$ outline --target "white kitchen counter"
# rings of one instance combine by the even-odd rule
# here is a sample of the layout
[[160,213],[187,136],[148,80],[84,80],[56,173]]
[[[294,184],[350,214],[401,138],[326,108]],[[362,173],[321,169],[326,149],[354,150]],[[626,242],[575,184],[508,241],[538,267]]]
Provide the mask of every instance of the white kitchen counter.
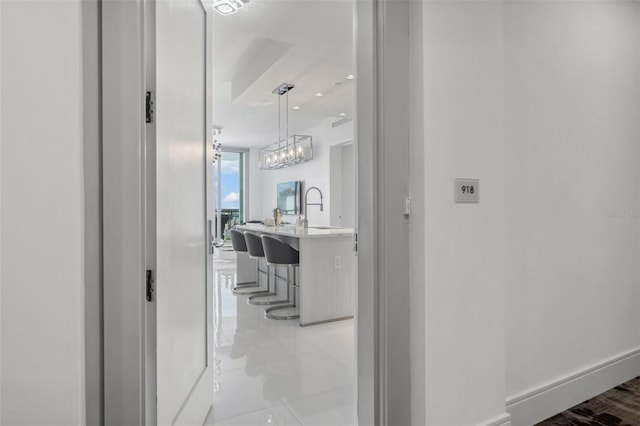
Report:
[[[301,229],[291,225],[276,227],[272,227],[254,224],[248,224],[235,227],[241,231],[250,231],[259,234],[273,234],[299,251],[300,263],[297,280],[299,285],[297,302],[300,312],[300,325],[304,326],[343,319],[352,318],[355,310],[355,254],[353,250],[353,228],[326,227]],[[243,262],[238,258],[238,276],[245,276],[252,271],[242,269],[253,267],[251,263]],[[279,288],[280,294],[284,294],[282,284]]]
[[263,233],[300,238],[313,238],[336,237],[353,236],[353,228],[331,227],[323,226],[304,228],[298,228],[293,225],[282,225],[277,227],[271,226],[267,226],[256,224],[245,224],[247,225],[236,226],[237,229],[246,230]]

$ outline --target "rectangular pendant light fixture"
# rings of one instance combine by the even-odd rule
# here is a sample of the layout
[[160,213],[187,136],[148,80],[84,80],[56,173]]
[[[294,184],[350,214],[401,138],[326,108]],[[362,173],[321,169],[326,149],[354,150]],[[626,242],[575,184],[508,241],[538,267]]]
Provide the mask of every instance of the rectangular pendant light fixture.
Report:
[[[278,96],[278,141],[261,149],[260,154],[259,163],[260,169],[267,170],[273,170],[291,166],[305,162],[313,159],[312,137],[307,135],[289,135],[288,104],[288,94],[296,85],[288,83],[283,83],[274,89],[272,93]],[[285,103],[284,107],[286,124],[284,138],[281,136],[281,112],[282,110],[281,99],[285,98]]]

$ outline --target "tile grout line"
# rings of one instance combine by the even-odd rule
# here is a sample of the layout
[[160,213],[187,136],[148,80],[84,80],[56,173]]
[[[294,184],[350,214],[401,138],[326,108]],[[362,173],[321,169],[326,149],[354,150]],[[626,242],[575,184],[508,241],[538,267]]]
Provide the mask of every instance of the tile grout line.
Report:
[[283,403],[287,404],[287,406],[289,402],[294,402],[313,397],[316,397],[327,393],[334,392],[355,386],[352,384],[348,385],[339,386],[331,389],[330,389],[315,393],[310,395],[297,398],[289,400],[287,399],[283,399]]
[[[286,399],[283,400],[283,403],[286,407],[294,416],[299,422],[303,426],[305,425],[301,418],[297,415],[295,411],[289,404],[295,402],[320,396],[325,394],[342,390],[354,386],[352,385],[348,385],[346,386],[342,386],[332,389],[324,391],[314,394],[290,400]],[[354,396],[355,398],[355,391]]]
[[[279,403],[275,405],[259,408],[245,412],[240,414],[227,417],[219,419],[212,419],[212,422],[210,423],[205,424],[204,426],[212,426],[219,422],[226,421],[239,417],[265,410],[273,408],[279,406],[277,405],[282,405],[284,406],[284,403]],[[215,409],[214,411],[214,416],[215,414]],[[297,419],[295,415],[293,416]],[[288,409],[288,407],[284,407],[286,408]]]
[[302,420],[295,412],[291,407],[289,407],[286,401],[283,401],[282,403],[285,408],[289,411],[298,422],[301,426],[304,426],[304,424]]

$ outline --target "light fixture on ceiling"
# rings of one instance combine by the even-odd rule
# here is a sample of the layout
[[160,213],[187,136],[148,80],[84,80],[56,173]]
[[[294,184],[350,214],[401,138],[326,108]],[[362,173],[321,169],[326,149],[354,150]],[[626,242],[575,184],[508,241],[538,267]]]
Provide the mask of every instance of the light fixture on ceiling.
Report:
[[[260,169],[267,170],[279,169],[309,161],[313,158],[312,137],[307,135],[295,135],[289,136],[288,101],[288,94],[295,86],[289,83],[283,83],[274,89],[272,93],[278,95],[278,138],[277,142],[265,147],[260,150],[259,163]],[[285,100],[285,137],[282,139],[282,103],[283,95]]]
[[225,16],[237,13],[239,9],[240,9],[251,0],[213,0],[213,9],[221,15]]
[[299,110],[301,109],[300,106],[293,106],[292,109],[295,110]]
[[213,154],[212,161],[214,165],[221,157],[221,134],[222,132],[221,128],[217,127],[214,126],[212,131],[213,137]]
[[321,92],[319,92],[314,95],[317,97],[322,97],[325,95]]
[[346,76],[346,79],[349,80],[353,80],[354,78],[355,77],[351,74],[350,74]]
[[347,114],[343,112],[342,112],[338,114],[340,115],[338,116],[345,117]]

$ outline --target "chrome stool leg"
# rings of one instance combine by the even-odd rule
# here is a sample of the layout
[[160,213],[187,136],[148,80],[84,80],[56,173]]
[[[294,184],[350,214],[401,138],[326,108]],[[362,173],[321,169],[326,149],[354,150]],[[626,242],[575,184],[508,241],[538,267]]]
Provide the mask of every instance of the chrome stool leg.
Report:
[[[267,290],[260,289],[262,290],[240,291],[246,288],[261,288],[259,281],[254,283],[245,283],[236,285],[236,287],[232,288],[232,293],[238,295],[250,295],[248,296],[257,295],[267,295],[269,292],[268,264],[266,273],[267,275]],[[258,272],[258,281],[259,279],[259,274],[262,273],[264,274],[266,272],[264,270],[260,269],[259,260],[258,258],[257,274]]]
[[[296,279],[295,266],[287,265],[287,305],[278,306],[269,308],[265,310],[265,317],[270,319],[279,320],[285,320],[301,318],[299,314],[287,315],[280,316],[270,313],[277,310],[288,309],[297,307],[296,300],[296,288],[298,287],[296,284]],[[290,268],[294,269],[293,270],[293,283],[291,282],[290,277]],[[290,298],[291,291],[293,294],[293,299]]]
[[241,290],[251,288],[257,288],[261,286],[256,282],[252,282],[254,283],[246,283],[236,284],[236,286],[231,289],[231,290],[233,294],[242,295],[249,295],[256,294],[262,291],[263,290],[253,291],[249,291],[245,292],[243,291],[238,291]]
[[[287,303],[289,300],[271,300],[265,301],[255,300],[258,298],[268,297],[273,296],[277,296],[277,283],[275,287],[274,285],[274,289],[275,290],[271,291],[270,278],[270,267],[267,263],[267,292],[263,294],[259,294],[251,296],[248,298],[247,302],[254,305],[274,305],[278,304]],[[276,277],[274,272],[274,282]]]
[[[266,295],[269,291],[269,268],[267,264],[267,290],[263,290],[260,285],[260,273],[265,273],[264,269],[260,269],[260,259],[258,259],[258,268],[257,266],[258,274],[258,281],[252,283],[248,283],[238,284],[233,288],[231,290],[232,293],[237,295],[246,296],[259,295],[261,294]],[[260,288],[260,290],[241,291],[247,288]]]
[[[239,231],[235,229],[231,229],[230,234],[233,250],[236,252],[237,256],[244,255],[244,254],[248,255],[248,249],[244,235]],[[264,290],[250,291],[238,291],[244,289],[260,287],[259,281],[252,282],[238,283],[231,289],[233,294],[246,295],[255,294],[259,293]],[[240,263],[240,259],[238,256],[238,263]],[[258,271],[260,270],[258,266]]]

